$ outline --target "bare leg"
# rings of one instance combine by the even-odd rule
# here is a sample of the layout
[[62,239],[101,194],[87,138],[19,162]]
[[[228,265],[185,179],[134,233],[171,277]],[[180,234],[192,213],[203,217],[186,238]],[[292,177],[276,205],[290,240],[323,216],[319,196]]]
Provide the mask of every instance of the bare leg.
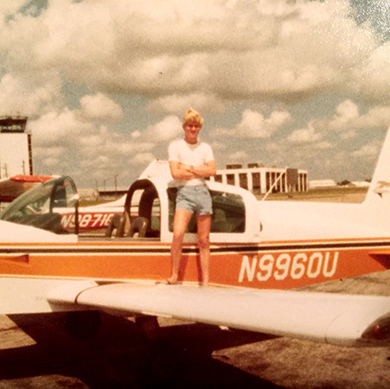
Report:
[[200,255],[200,259],[202,274],[202,286],[208,286],[209,282],[209,266],[210,256],[209,237],[211,222],[211,215],[197,215],[198,240],[199,250]]
[[179,272],[180,266],[180,262],[182,254],[182,245],[185,232],[187,228],[188,224],[192,217],[192,213],[184,209],[177,209],[174,216],[173,231],[173,238],[171,248],[171,253],[172,271],[171,276],[168,280],[169,283],[176,283],[178,279]]

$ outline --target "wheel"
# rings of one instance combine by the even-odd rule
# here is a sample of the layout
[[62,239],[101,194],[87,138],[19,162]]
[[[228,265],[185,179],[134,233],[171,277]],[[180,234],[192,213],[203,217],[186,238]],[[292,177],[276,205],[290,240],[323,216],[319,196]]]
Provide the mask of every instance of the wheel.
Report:
[[101,319],[99,311],[79,311],[77,312],[70,312],[66,315],[65,320],[65,328],[67,333],[73,338],[79,340],[85,340],[90,339],[96,336],[101,326]]
[[147,340],[153,341],[157,339],[159,335],[160,331],[160,328],[157,317],[153,316],[141,316],[136,318],[135,322],[138,327]]

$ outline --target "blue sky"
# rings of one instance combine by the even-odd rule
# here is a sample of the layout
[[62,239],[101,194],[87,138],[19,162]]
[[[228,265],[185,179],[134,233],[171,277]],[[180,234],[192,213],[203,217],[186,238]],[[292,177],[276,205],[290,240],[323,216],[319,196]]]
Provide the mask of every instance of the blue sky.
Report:
[[66,174],[74,177],[79,187],[113,186],[116,174],[120,187],[127,187],[152,159],[167,159],[166,148],[171,140],[182,136],[181,117],[189,106],[203,113],[205,123],[201,136],[213,146],[218,168],[224,168],[228,162],[261,162],[265,165],[308,169],[309,179],[362,180],[371,177],[390,119],[390,6],[386,0],[331,0],[327,1],[279,0],[77,0],[2,0],[0,6],[0,115],[20,114],[29,116],[29,129],[33,135],[35,171],[41,174]]

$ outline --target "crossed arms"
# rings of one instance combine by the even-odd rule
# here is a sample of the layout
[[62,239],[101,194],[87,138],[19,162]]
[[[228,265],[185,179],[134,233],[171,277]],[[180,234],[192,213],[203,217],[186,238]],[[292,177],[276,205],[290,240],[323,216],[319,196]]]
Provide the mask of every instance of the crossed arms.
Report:
[[194,166],[192,167],[188,165],[181,163],[177,161],[170,161],[169,163],[171,174],[174,179],[181,180],[190,180],[196,178],[208,177],[216,175],[216,164],[214,160],[200,166]]

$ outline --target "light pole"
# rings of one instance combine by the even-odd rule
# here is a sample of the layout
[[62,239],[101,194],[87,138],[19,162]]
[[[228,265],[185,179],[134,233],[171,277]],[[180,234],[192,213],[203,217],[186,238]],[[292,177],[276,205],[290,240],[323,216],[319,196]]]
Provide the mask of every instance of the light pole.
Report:
[[114,174],[115,189],[115,194],[117,197],[117,180],[118,174],[116,174],[115,176]]

